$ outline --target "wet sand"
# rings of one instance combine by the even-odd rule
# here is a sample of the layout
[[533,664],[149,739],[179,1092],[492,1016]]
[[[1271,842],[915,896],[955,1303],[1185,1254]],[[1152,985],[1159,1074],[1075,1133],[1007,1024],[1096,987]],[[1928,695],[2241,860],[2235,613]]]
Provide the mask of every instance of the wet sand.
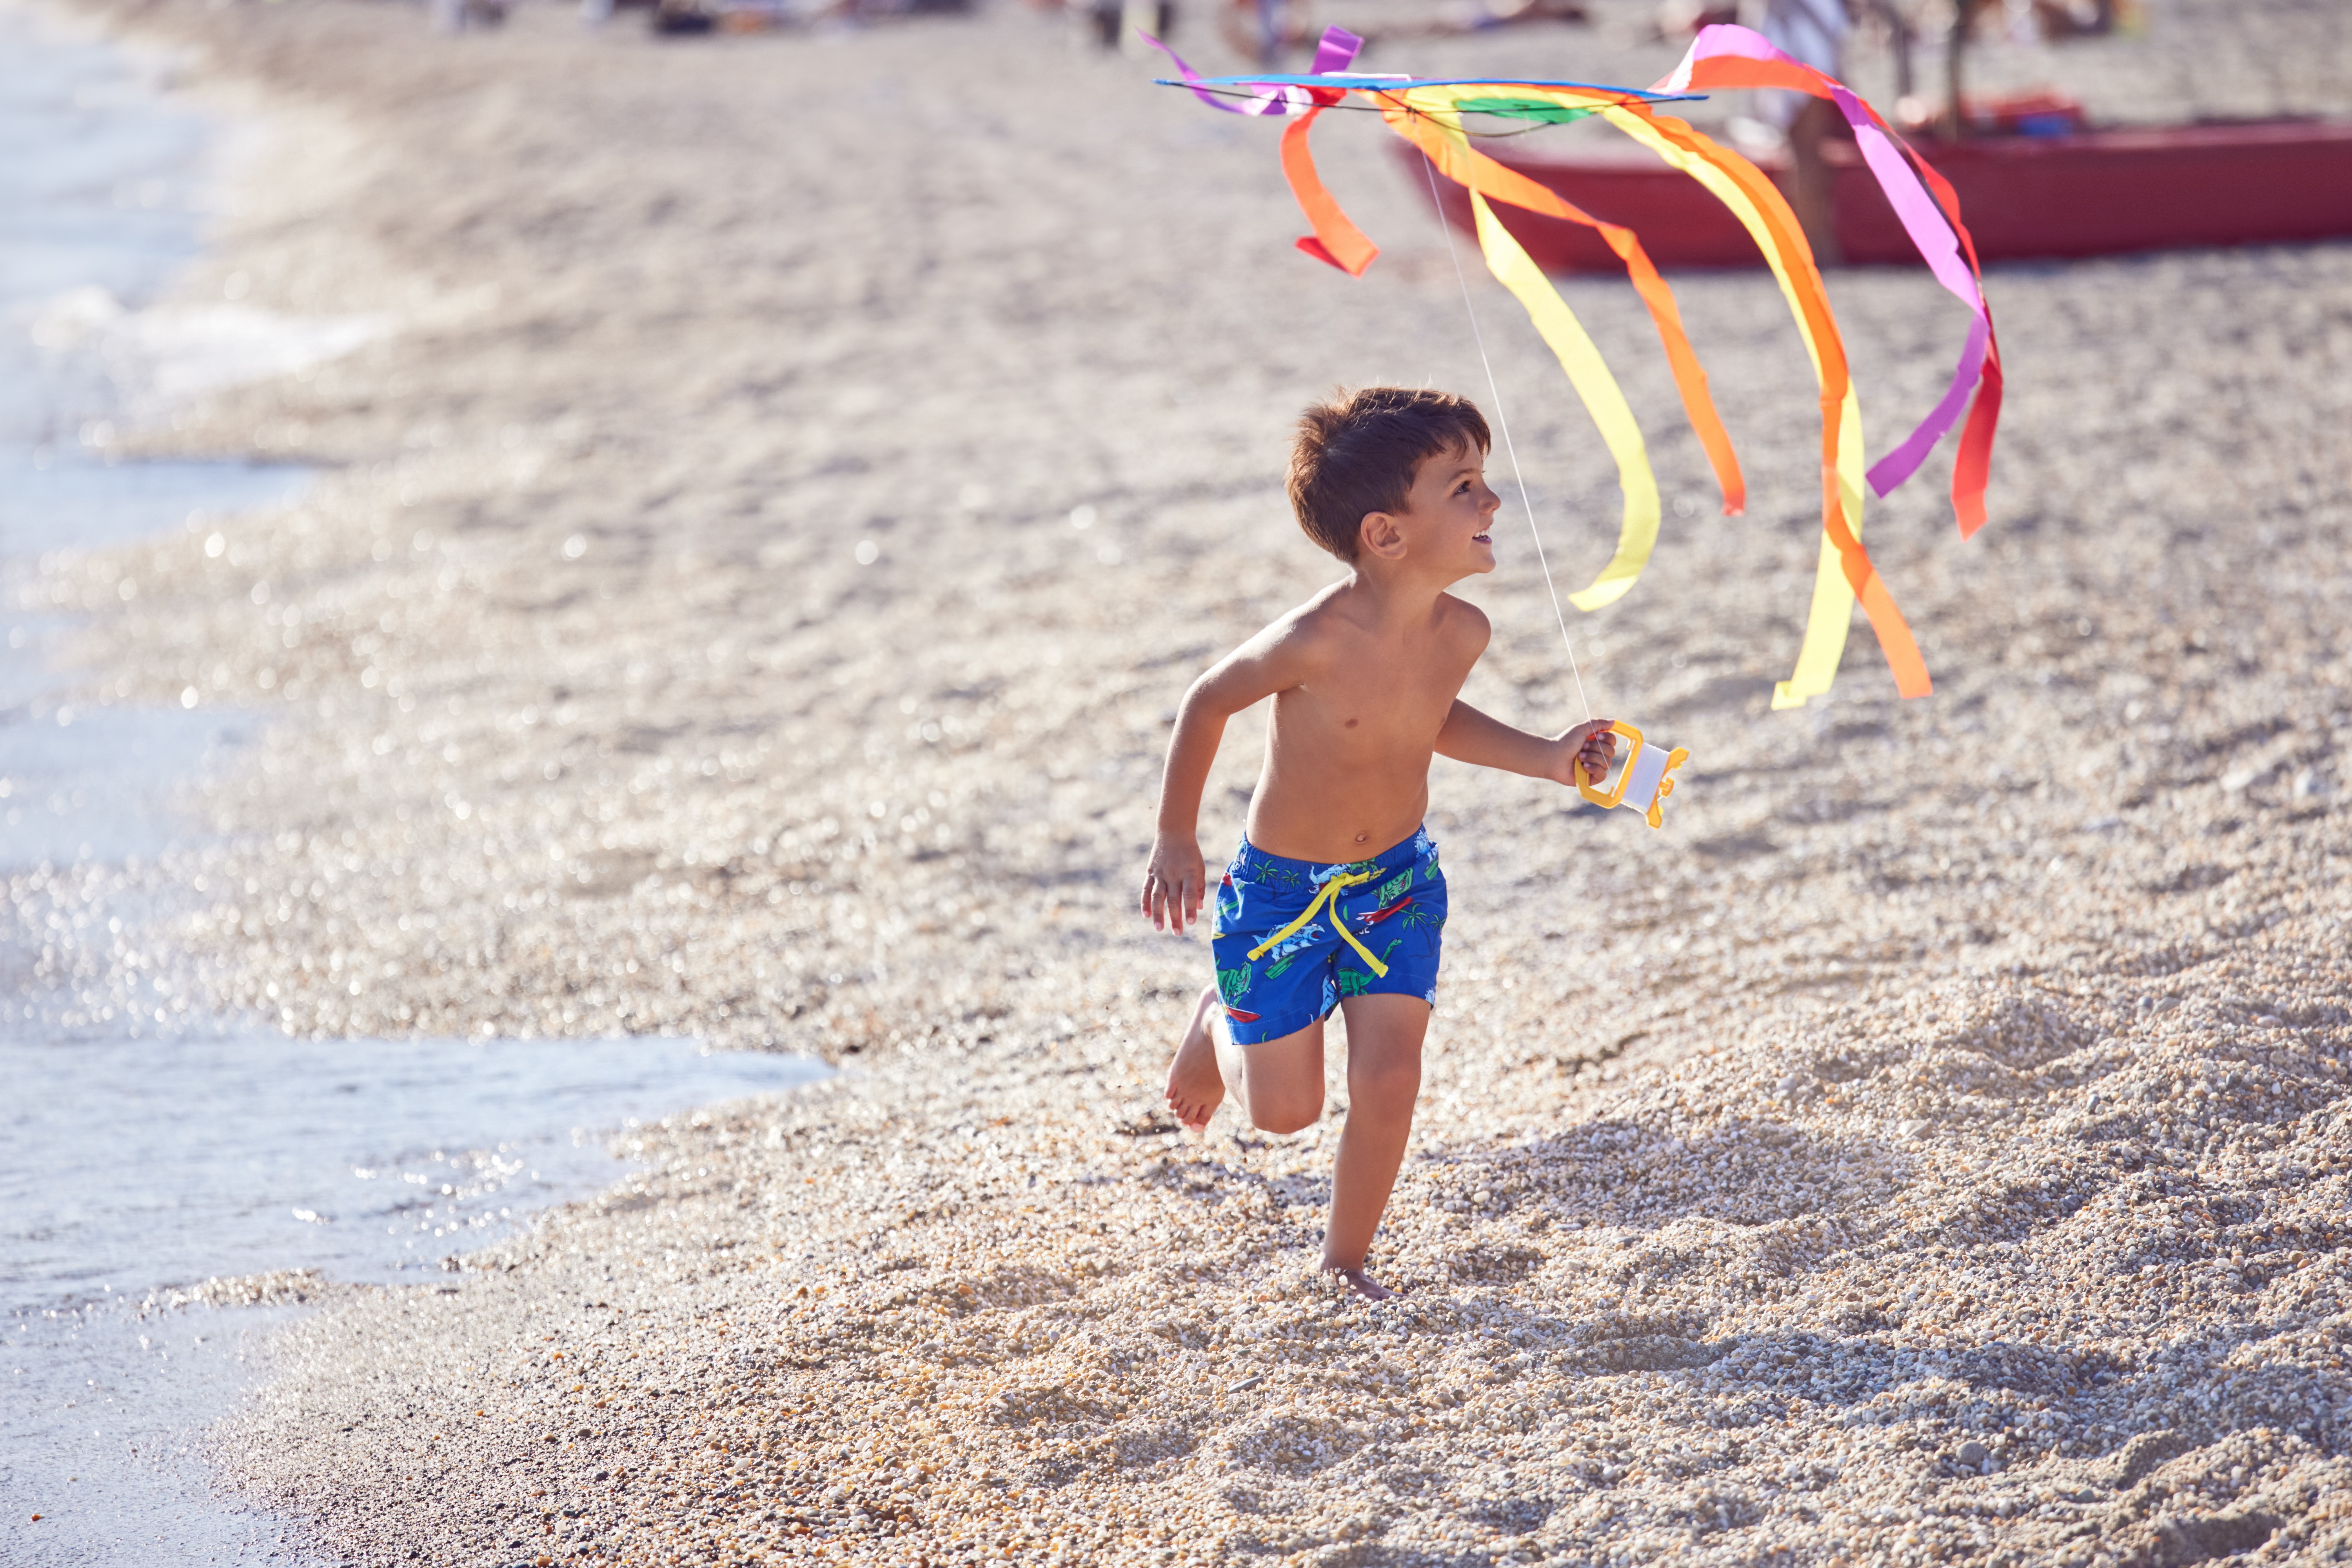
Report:
[[[1640,589],[1577,629],[1595,705],[1693,751],[1663,833],[1441,762],[1432,812],[1455,898],[1417,1137],[1373,1265],[1402,1295],[1372,1308],[1311,1279],[1335,1130],[1181,1143],[1157,1096],[1206,948],[1151,935],[1129,911],[1168,718],[1194,671],[1328,576],[1280,503],[1286,423],[1332,382],[1387,379],[1483,390],[1441,237],[1370,125],[1319,129],[1323,171],[1386,255],[1360,284],[1299,259],[1269,128],[1215,116],[1028,16],[668,47],[532,7],[503,36],[431,39],[409,8],[320,5],[122,10],[275,125],[213,267],[189,286],[296,315],[398,313],[401,329],[345,359],[159,417],[133,449],[296,456],[331,470],[302,507],[159,546],[51,560],[42,596],[91,612],[100,698],[247,705],[279,721],[209,803],[226,843],[168,868],[210,904],[175,932],[209,998],[326,1035],[692,1031],[730,1046],[822,1051],[852,1071],[792,1100],[716,1109],[646,1137],[647,1175],[472,1261],[458,1291],[397,1291],[330,1308],[285,1336],[278,1381],[222,1444],[243,1482],[351,1560],[1228,1561],[2189,1562],[2245,1549],[2315,1561],[2352,1544],[2346,1336],[2352,783],[2352,248],[2335,245],[2002,270],[1990,281],[2011,387],[1988,531],[1963,545],[1939,497],[1949,453],[1873,517],[1869,538],[1937,674],[1934,698],[1903,706],[1859,628],[1834,701],[1770,715],[1811,581],[1813,407],[1801,349],[1767,277],[1689,276],[1675,286],[1750,477],[1750,515],[1717,519],[1652,335],[1622,281],[1567,286],[1651,433],[1669,529]],[[2111,114],[2352,110],[2352,29],[2321,8],[2179,6],[2059,62]],[[1480,298],[1556,565],[1590,572],[1614,538],[1614,485],[1541,347],[1492,290]],[[1853,273],[1833,286],[1877,452],[1938,393],[1961,324],[1922,274]],[[1527,725],[1580,718],[1515,507],[1472,700]],[[1602,26],[1401,50],[1369,66],[1654,78],[1673,59],[1612,9]],[[1256,758],[1239,723],[1211,790],[1203,848],[1230,849]],[[72,891],[31,873],[11,885],[13,919],[34,920]]]

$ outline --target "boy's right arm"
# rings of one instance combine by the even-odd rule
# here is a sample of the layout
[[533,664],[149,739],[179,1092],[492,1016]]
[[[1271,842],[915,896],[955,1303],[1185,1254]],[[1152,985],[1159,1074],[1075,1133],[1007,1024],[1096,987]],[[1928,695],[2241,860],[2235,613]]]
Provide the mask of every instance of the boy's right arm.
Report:
[[1200,676],[1188,690],[1179,710],[1163,772],[1155,842],[1143,876],[1141,911],[1158,929],[1181,931],[1196,919],[1205,896],[1205,864],[1198,844],[1198,813],[1208,774],[1228,718],[1266,697],[1301,683],[1305,677],[1310,641],[1297,622],[1286,621],[1262,632]]

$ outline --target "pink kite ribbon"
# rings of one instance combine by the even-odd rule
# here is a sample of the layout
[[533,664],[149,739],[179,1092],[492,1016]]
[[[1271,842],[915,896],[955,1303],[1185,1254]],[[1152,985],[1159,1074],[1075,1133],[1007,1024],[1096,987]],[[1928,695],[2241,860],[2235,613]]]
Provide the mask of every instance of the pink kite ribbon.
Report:
[[[1971,256],[1964,257],[1956,202],[1940,208],[1904,155],[1917,160],[1891,133],[1870,108],[1842,84],[1787,55],[1752,30],[1729,24],[1703,27],[1684,60],[1658,89],[1676,92],[1701,88],[1772,87],[1798,90],[1833,101],[1852,129],[1866,163],[1913,243],[1938,282],[1970,309],[1974,319],[1948,390],[1915,430],[1866,472],[1871,486],[1882,497],[1911,477],[1935,444],[1958,419],[1984,376],[1988,353],[1998,355],[1989,309]],[[1982,517],[1980,481],[1975,497],[1954,496],[1967,534]],[[1989,420],[1981,443],[1989,451],[1990,434]]]
[[[1154,36],[1139,32],[1139,37],[1167,57],[1196,97],[1211,107],[1225,113],[1275,117],[1304,112],[1317,106],[1316,89],[1284,84],[1264,84],[1252,88],[1249,102],[1234,102],[1231,95],[1215,92],[1200,85],[1202,79],[1168,46]],[[1328,27],[1319,40],[1312,68],[1315,75],[1343,73],[1363,46],[1362,37],[1337,26]]]

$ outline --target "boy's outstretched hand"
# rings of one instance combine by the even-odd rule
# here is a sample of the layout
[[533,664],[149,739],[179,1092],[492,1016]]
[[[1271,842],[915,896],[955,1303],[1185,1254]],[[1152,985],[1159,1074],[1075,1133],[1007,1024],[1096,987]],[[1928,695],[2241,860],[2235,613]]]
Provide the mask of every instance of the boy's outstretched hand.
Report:
[[1606,779],[1614,760],[1615,737],[1611,728],[1612,719],[1596,719],[1562,733],[1555,742],[1565,763],[1566,777],[1554,776],[1558,781],[1571,788],[1582,782],[1597,786]]
[[1181,932],[1196,920],[1205,894],[1205,867],[1196,839],[1164,833],[1158,836],[1144,874],[1140,903],[1142,912],[1157,929]]

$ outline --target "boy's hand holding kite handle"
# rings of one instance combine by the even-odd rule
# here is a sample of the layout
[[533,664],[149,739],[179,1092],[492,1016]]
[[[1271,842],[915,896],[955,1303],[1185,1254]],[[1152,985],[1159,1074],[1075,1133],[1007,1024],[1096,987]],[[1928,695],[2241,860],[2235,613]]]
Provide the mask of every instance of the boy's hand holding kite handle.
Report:
[[1638,810],[1654,830],[1663,828],[1663,802],[1675,791],[1676,782],[1671,775],[1690,757],[1685,747],[1667,748],[1646,740],[1640,729],[1619,721],[1611,727],[1632,744],[1623,770],[1613,789],[1604,793],[1596,786],[1608,776],[1605,768],[1588,784],[1580,777],[1576,787],[1584,799],[1605,809],[1625,806]]

